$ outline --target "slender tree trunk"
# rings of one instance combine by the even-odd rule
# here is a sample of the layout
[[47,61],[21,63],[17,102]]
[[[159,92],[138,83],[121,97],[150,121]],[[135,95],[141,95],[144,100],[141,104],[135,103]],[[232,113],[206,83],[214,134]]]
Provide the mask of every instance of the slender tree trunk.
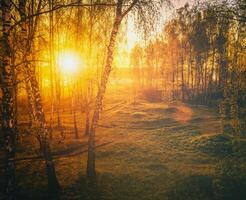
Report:
[[203,90],[204,95],[203,102],[205,103],[207,101],[208,95],[208,85],[207,87],[208,83],[208,79],[207,81],[208,77],[207,75],[208,71],[208,52],[206,52],[206,55],[204,60],[205,64],[204,69],[204,92]]
[[[88,83],[87,90],[87,91],[85,95],[85,105],[84,109],[85,113],[85,135],[89,135],[90,129],[90,103],[91,99],[92,87],[91,83]],[[89,20],[90,24],[89,31],[89,53],[89,63],[90,69],[92,66],[92,42],[93,24],[93,7],[90,7],[89,14]],[[92,0],[90,0],[91,5],[92,4]],[[89,77],[91,73],[89,70]]]
[[[61,99],[63,95],[64,86],[62,85],[64,82],[61,77],[61,73],[59,68],[57,68],[54,64],[55,70],[55,86],[56,102],[56,106],[57,122],[57,126],[60,133],[62,139],[65,139],[64,130],[64,128],[62,124],[61,111]],[[58,46],[57,47],[57,51],[59,51],[60,47],[59,42],[60,38],[59,31],[59,22],[58,24],[59,19],[59,15],[54,16],[57,23],[56,24],[57,36],[56,38]]]
[[116,39],[122,19],[122,14],[121,16],[122,8],[122,4],[123,4],[122,0],[119,0],[118,3],[116,11],[116,15],[113,26],[108,47],[107,54],[106,63],[101,79],[101,83],[99,87],[96,99],[95,105],[95,109],[93,114],[91,126],[88,141],[88,149],[87,170],[87,176],[90,180],[94,180],[96,176],[95,165],[95,140],[96,128],[97,124],[98,124],[100,111],[102,107],[102,104],[108,81],[110,73],[112,69],[112,65],[114,52]]
[[215,48],[213,45],[212,58],[212,64],[211,71],[209,79],[208,91],[208,95],[210,99],[212,94],[214,82],[213,78],[214,80],[214,73],[215,65],[214,67],[215,63]]
[[61,115],[60,111],[61,107],[61,83],[60,74],[60,70],[56,68],[55,77],[55,86],[56,90],[55,88],[56,104],[56,109],[57,121],[57,125],[58,129],[60,132],[60,134],[63,139],[65,138],[64,131],[62,123]]
[[88,107],[86,105],[85,112],[86,121],[85,128],[85,135],[89,135],[89,130],[90,132],[89,128],[90,130],[90,111]]
[[192,87],[193,89],[193,84],[192,69],[192,49],[190,45],[189,55],[189,59],[188,70],[188,90],[189,88],[188,97],[190,101],[192,95],[193,94],[191,94],[193,90]]
[[[38,132],[37,138],[40,144],[40,149],[43,154],[46,165],[46,169],[48,180],[48,184],[49,190],[53,192],[57,192],[59,189],[59,185],[56,176],[54,164],[53,162],[49,144],[48,137],[48,131],[44,113],[43,108],[40,91],[34,67],[29,65],[30,64],[26,61],[29,61],[31,57],[32,47],[32,40],[34,37],[36,27],[33,28],[33,35],[28,37],[28,29],[27,31],[28,25],[26,19],[26,0],[20,0],[19,8],[21,17],[23,21],[21,25],[22,29],[22,34],[24,46],[24,55],[23,57],[26,64],[25,67],[25,72],[29,78],[31,86],[34,102],[38,125],[39,129],[39,134]],[[36,23],[35,26],[37,25]]]
[[181,57],[181,74],[182,88],[182,101],[184,101],[184,100],[185,96],[184,98],[185,93],[185,89],[184,74],[184,59],[182,54]]
[[27,76],[26,77],[26,82],[25,80],[26,87],[27,99],[28,103],[28,107],[29,121],[29,126],[31,127],[33,123],[33,120],[36,121],[36,116],[34,103],[32,94],[31,89],[30,83]]
[[[55,105],[55,95],[54,78],[54,74],[55,74],[53,69],[54,67],[54,21],[53,12],[50,12],[49,15],[49,36],[50,42],[49,46],[50,62],[50,83],[51,89],[50,87],[51,95],[51,107],[50,124],[50,137],[52,140],[53,126],[54,115]],[[52,10],[53,8],[53,0],[49,0],[49,9]]]
[[11,1],[7,0],[1,1],[2,21],[2,56],[1,60],[2,87],[2,95],[3,93],[2,100],[2,130],[4,142],[5,159],[4,176],[4,190],[6,197],[6,199],[11,200],[15,199],[15,150],[16,132],[15,109],[15,104],[14,99],[15,101],[14,86],[14,70],[11,64],[11,56],[10,37],[9,32],[11,25]]
[[50,149],[50,147],[48,139],[48,131],[44,114],[42,102],[37,80],[36,79],[34,72],[31,72],[29,75],[32,86],[36,108],[37,117],[39,124],[40,128],[40,132],[39,133],[38,138],[40,145],[41,153],[42,151],[45,160],[48,179],[48,184],[49,190],[53,192],[57,192],[59,189],[59,184],[57,179],[54,165]]
[[60,104],[61,99],[60,101],[60,96],[59,96],[57,108],[56,106],[57,110],[57,113],[56,111],[57,117],[57,125],[60,132],[61,138],[64,139],[65,139],[64,128],[63,128],[61,116],[60,112],[60,108],[61,102]]
[[76,107],[75,104],[74,95],[72,98],[72,107],[73,117],[74,127],[75,139],[78,139],[79,138],[77,124],[76,112],[75,107]]
[[189,88],[190,86],[190,79],[191,65],[192,58],[191,57],[191,47],[189,47],[189,57],[188,64],[187,68],[188,66],[187,79],[187,84]]

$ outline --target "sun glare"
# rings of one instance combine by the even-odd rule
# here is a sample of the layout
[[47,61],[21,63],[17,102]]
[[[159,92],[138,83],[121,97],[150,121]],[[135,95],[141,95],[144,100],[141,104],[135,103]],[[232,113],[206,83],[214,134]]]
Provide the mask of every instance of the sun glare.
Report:
[[66,52],[60,53],[58,56],[58,64],[59,66],[61,71],[65,74],[73,74],[77,72],[82,68],[84,67],[82,60],[78,53],[72,52],[73,51],[68,51]]
[[127,30],[127,42],[128,50],[131,51],[134,46],[135,46],[139,39],[135,30],[134,23],[133,19],[130,17],[127,22],[128,22],[127,27],[128,25]]

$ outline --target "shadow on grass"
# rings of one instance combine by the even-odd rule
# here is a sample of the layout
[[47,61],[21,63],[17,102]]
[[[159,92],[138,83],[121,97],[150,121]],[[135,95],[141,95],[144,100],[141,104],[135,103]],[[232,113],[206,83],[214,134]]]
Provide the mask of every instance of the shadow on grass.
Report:
[[172,185],[167,193],[168,200],[227,200],[245,200],[246,194],[246,178],[245,173],[234,164],[234,169],[224,163],[221,169],[217,169],[217,176],[195,175],[186,177],[178,181],[173,185]]
[[192,175],[194,176],[189,176],[184,178],[184,179],[177,181],[176,184],[172,185],[168,192],[167,191],[167,196],[169,200],[209,200],[213,199],[213,183],[212,185],[213,180],[212,177],[208,176],[200,175]]
[[78,200],[99,200],[103,199],[102,196],[102,190],[98,183],[91,183],[83,176],[82,175],[79,179],[69,186],[65,188],[62,194],[62,198],[60,199]]
[[25,189],[19,187],[17,190],[17,195],[16,195],[18,200],[51,200],[60,200],[60,193],[56,193],[48,192],[48,190],[45,186],[45,188],[37,188],[29,189],[25,188]]
[[167,177],[163,175],[160,177],[152,178],[149,180],[143,180],[127,174],[115,175],[108,173],[98,174],[98,179],[96,184],[92,184],[88,182],[85,176],[82,176],[71,184],[62,189],[60,195],[51,194],[47,193],[47,186],[43,183],[35,183],[34,187],[27,187],[24,185],[19,188],[18,196],[17,200],[88,200],[164,200],[240,200],[245,200],[246,192],[246,182],[244,168],[235,165],[231,163],[224,163],[218,168],[215,176],[205,175],[192,175],[176,179],[174,176],[175,181],[167,181]]
[[[124,174],[118,175],[114,175],[110,173],[104,173],[98,175],[97,184],[93,185],[89,184],[84,177],[79,178],[74,184],[69,186],[70,187],[65,188],[64,192],[62,195],[62,199],[80,200],[141,200],[150,200],[148,199],[155,200],[160,198],[156,198],[156,194],[158,186],[154,184],[151,180],[150,182],[142,181],[140,179],[130,175]],[[157,185],[160,182],[156,182]]]
[[245,200],[246,198],[246,165],[245,161],[234,158],[235,159],[230,158],[230,159],[225,160],[217,164],[217,172],[216,177],[213,182],[214,191],[215,199],[218,200]]

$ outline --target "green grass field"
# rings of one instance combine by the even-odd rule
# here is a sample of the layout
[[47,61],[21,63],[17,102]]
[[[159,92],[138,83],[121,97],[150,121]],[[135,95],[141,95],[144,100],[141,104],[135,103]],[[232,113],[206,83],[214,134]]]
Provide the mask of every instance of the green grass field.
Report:
[[[19,195],[19,199],[41,199],[88,200],[93,199],[98,200],[102,199],[109,200],[217,200],[246,200],[246,172],[245,151],[240,147],[245,146],[246,142],[242,137],[236,140],[229,135],[222,134],[220,119],[216,109],[210,109],[204,106],[194,106],[178,103],[151,103],[141,100],[134,102],[116,99],[106,103],[97,132],[97,150],[96,155],[97,185],[88,184],[85,177],[87,154],[86,138],[83,134],[84,120],[84,114],[77,112],[77,117],[80,136],[78,140],[74,139],[72,116],[69,112],[63,112],[63,120],[66,136],[65,140],[60,139],[59,131],[55,131],[52,143],[53,150],[57,156],[55,162],[58,177],[62,190],[59,197],[52,197],[47,194],[46,178],[44,164],[42,160],[21,161],[17,163],[17,179]],[[32,132],[27,133],[24,125],[18,140],[17,158],[38,154],[38,145],[35,141],[35,136]]]

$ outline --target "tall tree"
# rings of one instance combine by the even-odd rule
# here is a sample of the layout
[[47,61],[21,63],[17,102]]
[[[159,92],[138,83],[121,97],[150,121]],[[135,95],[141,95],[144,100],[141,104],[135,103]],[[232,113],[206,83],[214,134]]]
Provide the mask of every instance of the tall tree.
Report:
[[[37,127],[38,125],[37,138],[40,145],[40,149],[44,157],[46,168],[48,183],[49,190],[54,192],[59,190],[59,185],[58,181],[56,177],[55,169],[51,153],[49,141],[48,137],[49,135],[47,125],[43,108],[42,99],[40,92],[39,85],[36,76],[35,70],[35,66],[31,66],[28,61],[31,60],[31,54],[33,53],[32,48],[33,40],[36,29],[37,24],[35,22],[33,29],[28,31],[28,24],[26,6],[27,0],[19,0],[19,8],[20,14],[22,21],[21,25],[23,41],[24,55],[23,57],[25,65],[25,72],[30,80],[31,90],[33,97],[35,107],[35,111],[37,119]],[[42,1],[40,0],[38,7],[38,12],[40,9]]]
[[93,113],[91,125],[88,142],[88,148],[87,171],[87,176],[89,179],[94,180],[96,176],[95,165],[95,137],[96,129],[99,119],[100,111],[102,107],[104,97],[107,86],[108,80],[112,69],[112,65],[114,56],[116,41],[117,36],[120,28],[121,23],[125,16],[127,16],[129,12],[135,9],[135,11],[141,13],[142,21],[146,22],[146,18],[142,17],[145,16],[143,12],[150,14],[154,18],[156,12],[158,12],[157,8],[159,8],[161,2],[163,2],[162,0],[158,1],[136,0],[130,0],[132,1],[124,0],[116,0],[115,16],[111,32],[107,52],[105,66],[104,66],[99,87],[96,98],[94,113]]
[[2,88],[1,88],[3,96],[2,97],[2,131],[4,140],[5,160],[5,167],[4,190],[6,195],[6,199],[10,200],[15,199],[15,150],[16,132],[15,109],[15,104],[14,99],[15,101],[14,84],[14,74],[13,63],[11,62],[12,58],[10,31],[11,23],[11,9],[12,5],[10,0],[6,0],[1,1],[2,21],[2,40],[1,63],[1,78]]

